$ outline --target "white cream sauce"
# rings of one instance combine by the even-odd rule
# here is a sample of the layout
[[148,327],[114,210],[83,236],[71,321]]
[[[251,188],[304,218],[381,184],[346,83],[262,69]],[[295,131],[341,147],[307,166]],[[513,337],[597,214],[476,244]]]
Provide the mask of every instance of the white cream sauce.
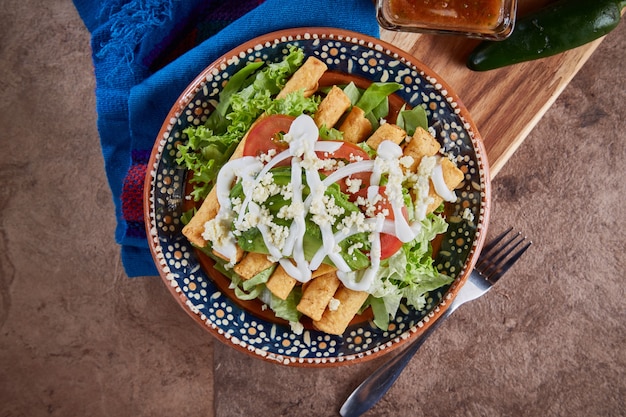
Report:
[[[333,153],[342,146],[340,142],[318,141],[319,130],[310,116],[302,115],[295,119],[284,138],[289,144],[289,148],[270,159],[265,165],[257,158],[248,156],[229,161],[219,172],[216,185],[220,208],[216,218],[206,223],[204,237],[212,243],[213,249],[233,262],[237,249],[235,235],[229,227],[234,222],[236,228],[245,223],[253,223],[261,232],[271,258],[280,263],[288,274],[302,283],[309,281],[312,273],[328,257],[337,268],[337,275],[346,287],[359,291],[368,291],[380,266],[381,256],[381,233],[395,235],[401,242],[410,242],[419,234],[421,221],[426,214],[427,198],[418,198],[415,202],[414,221],[408,222],[402,212],[404,205],[402,187],[404,177],[400,162],[402,148],[391,141],[384,141],[378,146],[376,159],[352,162],[338,168],[324,179],[320,177],[319,171],[325,162],[317,156],[316,152]],[[370,173],[370,185],[367,192],[368,203],[374,204],[379,197],[379,186],[382,176],[387,175],[388,180],[385,193],[393,211],[393,221],[380,213],[371,217],[361,216],[348,223],[337,232],[333,232],[333,222],[341,220],[340,212],[332,212],[334,202],[325,200],[326,189],[333,183],[359,173]],[[269,219],[263,219],[263,209],[252,198],[253,190],[261,186],[261,181],[270,169],[291,157],[291,211],[292,221],[288,235],[281,248],[270,237]],[[340,252],[339,242],[351,236],[364,231],[370,233],[370,267],[363,271],[352,271]],[[308,213],[321,215],[317,223],[321,231],[323,244],[309,262],[304,255],[305,220]],[[428,175],[420,177],[422,192],[430,177],[433,182],[436,192],[447,201],[456,201],[456,195],[445,186],[440,162],[426,169]],[[245,197],[236,215],[229,197],[230,189],[237,179],[241,179]],[[305,200],[302,194],[303,187],[302,178],[303,169],[310,192]]]

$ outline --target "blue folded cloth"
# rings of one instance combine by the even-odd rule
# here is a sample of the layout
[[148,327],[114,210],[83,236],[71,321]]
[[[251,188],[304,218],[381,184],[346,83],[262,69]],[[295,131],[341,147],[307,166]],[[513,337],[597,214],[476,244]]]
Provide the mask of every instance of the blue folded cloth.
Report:
[[117,223],[115,238],[120,245],[124,268],[129,277],[158,275],[149,250],[143,222],[143,184],[148,160],[154,141],[169,110],[185,87],[207,66],[218,57],[240,44],[257,36],[280,29],[309,26],[334,27],[355,31],[375,37],[380,36],[372,0],[228,0],[74,0],[74,4],[90,33],[96,84],[96,108],[98,116],[98,128],[107,176],[115,204]]

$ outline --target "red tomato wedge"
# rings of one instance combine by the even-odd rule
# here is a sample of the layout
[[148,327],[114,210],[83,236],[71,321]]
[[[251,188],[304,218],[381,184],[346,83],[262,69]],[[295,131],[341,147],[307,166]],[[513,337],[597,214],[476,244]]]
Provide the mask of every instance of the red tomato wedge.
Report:
[[[394,254],[401,248],[403,244],[396,236],[384,233],[380,233],[381,249],[381,259],[385,259],[388,258]],[[386,218],[393,221],[395,218],[392,207],[387,198],[386,193],[386,186],[379,186],[378,191],[381,198],[375,205],[374,215],[385,211]],[[365,188],[354,194],[355,200],[359,197],[367,199],[368,189]],[[408,221],[408,212],[406,207],[402,207],[402,214]]]
[[271,115],[262,118],[253,125],[249,132],[244,146],[243,155],[257,157],[263,154],[267,154],[271,150],[275,150],[277,154],[284,150],[288,149],[288,144],[280,139],[280,133],[287,133],[295,117],[284,115]]

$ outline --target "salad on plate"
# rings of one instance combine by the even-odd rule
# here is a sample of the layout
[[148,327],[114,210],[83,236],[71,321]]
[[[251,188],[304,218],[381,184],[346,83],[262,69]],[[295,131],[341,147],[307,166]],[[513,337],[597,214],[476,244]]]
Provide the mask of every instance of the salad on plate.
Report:
[[198,204],[183,216],[183,233],[191,244],[215,261],[215,268],[230,279],[234,295],[243,302],[259,298],[280,319],[287,320],[296,334],[308,326],[329,334],[341,335],[356,316],[370,310],[373,324],[385,330],[403,302],[412,309],[423,310],[428,293],[451,283],[453,279],[439,272],[433,263],[434,238],[448,230],[442,204],[456,201],[455,189],[465,178],[454,155],[446,155],[433,135],[423,107],[394,106],[393,94],[401,85],[391,82],[323,82],[329,74],[326,65],[315,57],[306,58],[302,50],[293,46],[280,63],[251,62],[230,77],[205,124],[185,128],[187,140],[179,145],[177,162],[187,168],[192,189],[187,197]]

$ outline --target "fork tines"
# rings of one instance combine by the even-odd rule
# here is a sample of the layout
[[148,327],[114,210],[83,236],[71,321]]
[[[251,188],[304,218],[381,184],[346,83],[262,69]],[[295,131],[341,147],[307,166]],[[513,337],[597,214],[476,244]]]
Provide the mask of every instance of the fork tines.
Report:
[[[510,235],[513,229],[512,227],[502,233],[493,240],[484,246],[479,259],[475,267],[486,279],[493,281],[498,280],[522,255],[531,245],[533,241],[527,241],[525,236],[518,232]],[[517,248],[525,242],[522,248]]]

